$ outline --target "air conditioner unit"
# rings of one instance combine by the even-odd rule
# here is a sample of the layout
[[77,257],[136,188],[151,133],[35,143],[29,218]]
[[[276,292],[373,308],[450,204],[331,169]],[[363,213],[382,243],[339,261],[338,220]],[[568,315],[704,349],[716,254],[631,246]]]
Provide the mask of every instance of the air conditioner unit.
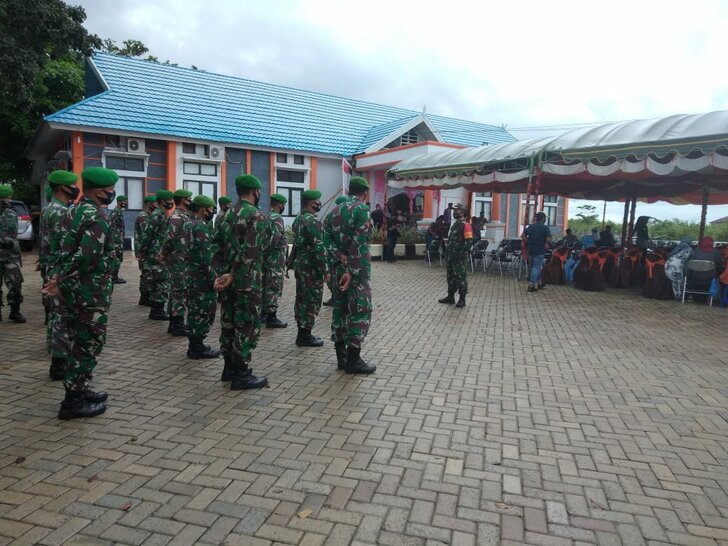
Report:
[[127,141],[127,151],[137,153],[145,153],[145,140],[141,139],[129,138]]
[[206,146],[207,152],[207,156],[211,159],[220,161],[224,161],[224,146],[214,146]]

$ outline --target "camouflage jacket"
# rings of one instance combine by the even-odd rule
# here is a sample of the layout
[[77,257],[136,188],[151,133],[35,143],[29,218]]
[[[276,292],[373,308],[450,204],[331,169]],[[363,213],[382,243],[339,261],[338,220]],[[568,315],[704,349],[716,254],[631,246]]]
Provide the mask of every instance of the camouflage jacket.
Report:
[[186,241],[183,235],[183,227],[185,223],[191,219],[191,214],[178,208],[176,208],[170,216],[168,222],[165,239],[161,248],[161,252],[168,263],[179,264],[184,261],[187,253],[186,246]]
[[225,216],[219,229],[215,235],[214,242],[216,249],[213,261],[216,271],[221,274],[231,273],[233,277],[232,287],[237,291],[252,292],[260,299],[262,286],[262,266],[263,258],[262,253],[266,223],[265,217],[256,206],[245,200],[241,199]]
[[371,256],[369,244],[369,239],[371,231],[371,225],[369,207],[357,197],[353,197],[339,205],[333,212],[329,237],[329,245],[333,261],[339,261],[342,256],[346,256],[348,264],[347,270],[352,274],[352,280],[354,284],[369,278],[371,273]]
[[109,216],[109,220],[113,235],[114,238],[113,243],[119,259],[121,259],[121,255],[123,251],[124,240],[125,236],[125,231],[124,210],[118,206],[112,210]]
[[448,260],[464,260],[469,252],[472,240],[472,229],[469,223],[462,220],[454,220],[450,228],[448,235],[448,239],[446,249],[446,255]]
[[20,249],[17,239],[18,221],[18,217],[16,213],[10,206],[4,209],[0,209],[0,258],[5,259],[10,259],[17,258],[20,254]]
[[136,258],[142,258],[143,234],[150,215],[145,211],[141,211],[137,216],[135,220],[134,231],[134,236],[135,240],[134,249]]
[[57,259],[48,272],[50,277],[58,275],[60,289],[67,304],[76,307],[109,307],[112,288],[112,272],[116,262],[112,231],[109,219],[104,210],[99,208],[92,200],[84,197],[77,206],[70,208],[63,219],[62,229],[63,233]]
[[270,211],[268,218],[266,220],[266,227],[264,239],[265,243],[264,252],[264,269],[269,270],[279,270],[283,273],[287,253],[288,245],[285,233],[285,226],[282,215],[274,211]]
[[[332,266],[339,260],[339,254],[333,246],[334,233],[333,235],[333,223],[334,217],[340,214],[339,208],[342,203],[334,205],[334,207],[326,216],[323,223],[323,233],[324,245],[326,249],[329,262]],[[351,199],[347,197],[347,198],[343,203],[348,203]]]
[[48,270],[57,258],[61,240],[62,234],[61,228],[63,220],[69,209],[67,205],[54,197],[42,211],[39,223],[40,238],[39,241],[39,260],[42,272]]
[[324,245],[322,224],[312,212],[305,211],[298,215],[293,224],[292,228],[294,235],[294,269],[299,274],[319,276],[323,278],[328,270],[328,265],[327,253]]
[[183,236],[186,240],[187,258],[186,262],[190,283],[190,288],[194,291],[198,289],[207,291],[212,289],[215,276],[212,265],[213,248],[212,243],[212,233],[208,223],[196,217],[189,215],[183,226]]
[[156,255],[160,252],[166,236],[168,219],[163,208],[159,207],[150,215],[145,227],[143,234],[143,240],[140,246],[141,252],[145,259],[155,261]]

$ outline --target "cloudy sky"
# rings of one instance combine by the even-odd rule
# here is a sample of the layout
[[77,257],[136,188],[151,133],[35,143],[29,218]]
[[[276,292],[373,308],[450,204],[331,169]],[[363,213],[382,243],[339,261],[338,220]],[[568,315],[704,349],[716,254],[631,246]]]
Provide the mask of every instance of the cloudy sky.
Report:
[[[425,104],[428,112],[506,126],[517,139],[544,136],[568,129],[572,125],[728,109],[728,77],[724,56],[728,48],[728,2],[717,0],[660,0],[593,2],[577,0],[493,2],[477,1],[422,2],[371,0],[356,3],[339,0],[204,0],[65,0],[85,7],[88,17],[86,25],[91,32],[120,41],[128,38],[141,39],[158,58],[205,70],[418,110]],[[699,219],[699,207],[638,204],[638,213],[663,218]],[[709,209],[708,220],[728,215],[728,206]],[[622,204],[609,204],[608,216],[621,220]]]

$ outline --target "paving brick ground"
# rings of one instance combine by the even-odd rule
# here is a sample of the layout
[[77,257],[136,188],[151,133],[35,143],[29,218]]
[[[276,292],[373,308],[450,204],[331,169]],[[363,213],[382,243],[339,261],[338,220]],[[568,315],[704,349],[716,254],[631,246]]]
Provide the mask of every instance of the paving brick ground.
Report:
[[[109,411],[94,419],[66,422],[55,419],[62,387],[48,380],[37,276],[26,267],[26,326],[0,322],[0,544],[296,544],[475,545],[508,544],[687,544],[728,544],[728,357],[725,350],[728,315],[723,309],[645,300],[633,292],[587,293],[555,286],[535,295],[525,293],[525,283],[494,274],[470,276],[469,306],[462,311],[436,303],[445,288],[444,270],[417,262],[374,265],[375,315],[363,355],[380,366],[374,377],[353,377],[337,372],[332,346],[301,350],[294,346],[295,329],[265,331],[254,357],[256,371],[269,375],[271,387],[260,392],[232,393],[218,381],[222,361],[187,361],[184,342],[165,333],[166,324],[146,320],[146,310],[137,306],[137,275],[129,261],[121,272],[131,282],[117,288],[111,310],[108,343],[95,374],[96,386],[110,391]],[[289,281],[279,317],[291,318],[293,295]],[[315,333],[327,333],[330,310],[323,308]]]

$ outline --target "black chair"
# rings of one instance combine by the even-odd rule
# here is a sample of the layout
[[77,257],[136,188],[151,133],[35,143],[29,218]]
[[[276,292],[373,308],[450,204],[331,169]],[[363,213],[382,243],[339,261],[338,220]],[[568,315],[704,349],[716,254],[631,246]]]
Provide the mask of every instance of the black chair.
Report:
[[482,265],[484,273],[486,272],[486,265],[487,249],[490,241],[484,240],[478,240],[473,246],[470,253],[471,272],[474,272],[475,263],[480,261]]

